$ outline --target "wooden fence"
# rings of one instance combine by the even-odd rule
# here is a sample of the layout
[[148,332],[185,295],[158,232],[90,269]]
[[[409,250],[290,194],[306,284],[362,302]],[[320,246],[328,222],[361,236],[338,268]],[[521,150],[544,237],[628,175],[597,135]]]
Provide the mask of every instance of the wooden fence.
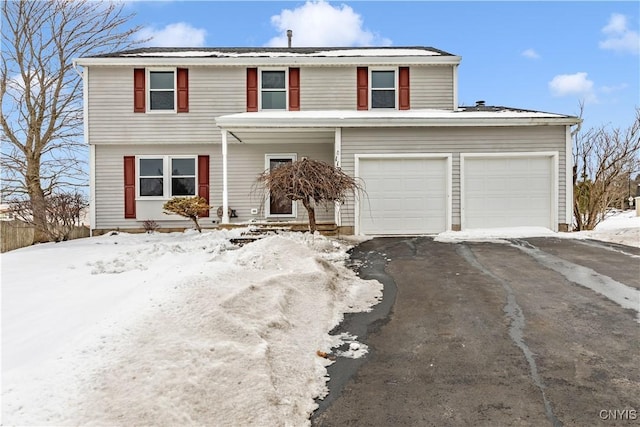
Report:
[[[0,221],[0,230],[1,252],[3,253],[12,250],[32,245],[34,238],[34,228],[28,224],[21,221],[17,221]],[[89,228],[83,226],[81,227],[76,227],[71,231],[69,239],[71,240],[81,238],[89,237],[90,233]]]

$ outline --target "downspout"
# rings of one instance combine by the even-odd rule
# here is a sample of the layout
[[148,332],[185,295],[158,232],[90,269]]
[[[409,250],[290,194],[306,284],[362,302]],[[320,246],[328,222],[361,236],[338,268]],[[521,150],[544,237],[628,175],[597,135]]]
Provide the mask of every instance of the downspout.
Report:
[[[339,169],[341,168],[341,162],[342,132],[342,128],[335,128],[334,145],[334,166]],[[341,203],[336,201],[334,204],[334,221],[339,230],[342,225]]]
[[459,107],[458,100],[458,64],[454,65],[452,70],[453,76],[453,95],[452,93],[453,99],[453,111],[458,111]]
[[83,81],[83,127],[84,141],[89,148],[89,227],[90,237],[93,237],[93,231],[96,219],[95,200],[95,162],[96,158],[95,151],[95,147],[89,143],[89,126],[88,89],[89,71],[88,67],[84,67],[82,72],[78,70],[78,65],[76,59],[72,63],[73,68],[78,74]]

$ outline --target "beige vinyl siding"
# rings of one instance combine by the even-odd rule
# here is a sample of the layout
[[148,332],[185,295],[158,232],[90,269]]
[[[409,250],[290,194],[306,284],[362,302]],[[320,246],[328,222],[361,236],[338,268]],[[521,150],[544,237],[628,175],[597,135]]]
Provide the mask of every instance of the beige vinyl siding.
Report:
[[[420,128],[342,129],[342,169],[349,174],[355,174],[355,154],[442,153],[452,153],[452,225],[460,225],[460,153],[531,152],[558,152],[559,167],[558,198],[558,223],[564,223],[565,201],[565,126],[532,126],[530,127],[497,127],[493,128],[477,127],[452,128],[448,127]],[[352,197],[342,208],[342,226],[354,226],[354,205]]]
[[[96,184],[95,195],[96,218],[93,224],[93,229],[115,229],[140,228],[146,218],[124,219],[124,182],[123,157],[139,155],[210,155],[210,203],[214,208],[210,217],[201,219],[202,226],[209,227],[213,225],[212,220],[218,220],[216,213],[217,207],[222,205],[222,165],[221,148],[220,144],[202,145],[198,144],[146,145],[96,145],[95,180]],[[304,157],[333,162],[333,144],[230,144],[228,162],[229,206],[237,211],[238,217],[231,220],[232,223],[245,222],[255,218],[263,221],[264,213],[260,194],[254,187],[255,179],[265,168],[265,154],[296,153],[299,159]],[[191,222],[187,220],[156,220],[163,228],[184,227],[191,227]],[[332,206],[327,212],[323,206],[317,209],[317,221],[334,221],[334,215]],[[297,218],[286,220],[307,221],[306,210],[299,204]],[[251,208],[259,209],[259,215],[251,215]]]
[[410,97],[411,109],[443,109],[450,110],[454,108],[453,68],[450,66],[412,66],[410,69]]
[[300,71],[300,98],[301,110],[355,110],[357,105],[356,88],[356,67],[303,67]]
[[214,121],[215,116],[246,111],[246,68],[198,67],[189,68],[189,113],[157,112],[133,113],[133,67],[91,67],[89,75],[89,140],[91,144],[146,144],[203,143],[220,142],[220,132]]
[[[229,207],[236,210],[238,217],[236,221],[247,221],[253,218],[260,220],[265,220],[264,193],[255,186],[257,176],[265,170],[265,154],[296,154],[298,160],[306,157],[331,163],[333,162],[333,144],[285,144],[271,143],[269,144],[228,144],[228,167]],[[222,166],[219,162],[213,165],[217,170],[211,175],[215,178],[213,190],[217,198],[212,200],[212,204],[217,203],[222,205]],[[316,221],[334,221],[333,205],[327,211],[324,206],[318,206],[316,213]],[[297,219],[285,218],[284,221],[307,221],[307,214],[302,204],[298,202],[297,211]],[[258,215],[251,215],[251,208],[258,209]],[[271,221],[277,218],[270,218]]]
[[[217,145],[206,146],[189,144],[179,145],[172,145],[153,146],[145,145],[96,145],[95,150],[96,161],[95,166],[95,205],[96,217],[92,226],[96,229],[111,229],[142,228],[142,222],[148,218],[124,219],[124,172],[123,157],[141,155],[210,155],[210,170],[215,167],[215,158],[219,156],[221,146]],[[182,227],[191,227],[190,220],[183,220],[171,221],[163,220],[158,222],[163,228]],[[203,227],[210,223],[210,219],[201,220]]]
[[[301,110],[355,110],[357,106],[357,78],[356,67],[303,67],[300,72]],[[410,66],[411,109],[452,109],[454,104],[453,95],[453,67],[444,66]]]

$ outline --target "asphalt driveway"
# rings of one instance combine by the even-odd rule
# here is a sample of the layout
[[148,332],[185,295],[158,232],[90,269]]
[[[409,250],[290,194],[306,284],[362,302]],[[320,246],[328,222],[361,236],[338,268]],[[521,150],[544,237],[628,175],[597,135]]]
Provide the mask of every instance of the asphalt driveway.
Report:
[[363,278],[377,278],[385,283],[385,300],[376,311],[359,318],[349,317],[343,327],[364,338],[371,351],[364,361],[340,361],[331,367],[330,395],[311,419],[314,426],[441,426],[640,425],[640,269],[640,249],[594,242],[545,238],[514,240],[503,243],[438,243],[427,237],[413,238],[381,238],[362,243],[352,255]]

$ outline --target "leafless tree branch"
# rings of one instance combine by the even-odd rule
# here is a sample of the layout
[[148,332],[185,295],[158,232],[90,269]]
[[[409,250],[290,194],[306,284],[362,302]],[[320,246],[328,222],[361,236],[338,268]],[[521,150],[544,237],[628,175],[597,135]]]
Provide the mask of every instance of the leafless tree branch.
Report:
[[86,184],[85,162],[87,148],[82,139],[82,80],[72,65],[75,58],[131,48],[136,44],[131,37],[140,27],[124,28],[132,15],[123,13],[124,4],[120,2],[81,0],[54,0],[44,1],[11,0],[2,2],[2,58],[0,68],[0,96],[1,100],[0,121],[2,140],[0,163],[2,170],[1,192],[4,199],[19,195],[28,195],[33,218],[39,229],[46,230],[47,196]]
[[640,109],[636,109],[636,116],[633,123],[625,130],[618,128],[610,129],[605,126],[588,130],[584,133],[575,133],[573,144],[574,167],[573,172],[574,196],[574,217],[576,230],[590,230],[603,220],[607,210],[613,206],[623,207],[625,198],[630,195],[629,185],[632,175],[640,171]]
[[348,195],[358,190],[362,191],[362,187],[357,180],[344,173],[340,169],[321,161],[309,159],[303,159],[298,161],[283,164],[274,169],[263,172],[257,179],[257,184],[269,192],[272,198],[287,199],[294,201],[300,200],[308,213],[309,221],[309,228],[311,233],[316,232],[315,207],[318,203],[335,202],[343,202]]

